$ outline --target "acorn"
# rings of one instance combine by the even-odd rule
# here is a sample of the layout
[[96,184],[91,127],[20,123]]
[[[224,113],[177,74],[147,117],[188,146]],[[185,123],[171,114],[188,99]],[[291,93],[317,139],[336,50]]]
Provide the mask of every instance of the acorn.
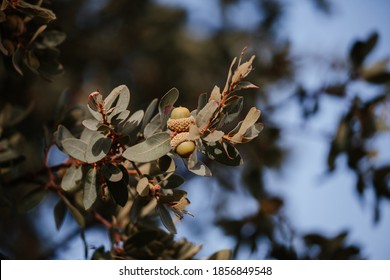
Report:
[[168,129],[172,130],[171,131],[179,133],[184,132],[188,132],[189,130],[190,125],[195,123],[195,118],[191,115],[189,110],[185,107],[176,107],[171,111],[171,115],[167,122]]
[[182,157],[188,157],[192,154],[195,149],[195,143],[192,141],[185,141],[181,143],[176,147],[176,153],[180,155]]
[[195,150],[196,146],[194,141],[188,140],[189,132],[182,132],[173,137],[170,143],[173,150],[182,157],[187,157],[191,155],[194,150]]

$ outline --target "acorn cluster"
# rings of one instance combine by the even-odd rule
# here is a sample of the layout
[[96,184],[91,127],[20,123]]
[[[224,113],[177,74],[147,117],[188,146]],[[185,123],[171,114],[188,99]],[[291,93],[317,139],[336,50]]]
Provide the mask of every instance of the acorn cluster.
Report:
[[172,148],[176,153],[182,157],[188,157],[192,154],[196,147],[195,141],[188,140],[189,134],[189,129],[191,125],[195,123],[195,118],[191,115],[189,110],[184,107],[177,107],[172,110],[170,117],[167,122],[168,129],[172,131],[174,136],[171,140],[170,144]]

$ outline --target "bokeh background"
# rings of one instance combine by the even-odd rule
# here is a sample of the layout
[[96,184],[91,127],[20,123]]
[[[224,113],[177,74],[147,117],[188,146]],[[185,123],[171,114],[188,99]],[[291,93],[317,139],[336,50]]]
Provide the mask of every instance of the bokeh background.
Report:
[[[85,104],[89,93],[97,89],[104,94],[119,84],[126,84],[131,90],[131,110],[144,109],[153,98],[159,98],[172,87],[177,87],[181,93],[179,103],[190,108],[196,107],[198,94],[211,91],[215,84],[223,87],[231,61],[247,46],[246,58],[256,54],[255,69],[247,79],[259,86],[258,90],[244,90],[246,111],[254,105],[262,110],[261,122],[266,126],[259,138],[244,147],[237,146],[244,158],[244,166],[234,168],[208,163],[215,176],[211,178],[196,177],[179,168],[187,180],[183,186],[192,202],[188,210],[195,215],[177,223],[177,239],[183,238],[204,246],[197,257],[205,257],[220,249],[233,249],[235,259],[345,258],[390,259],[390,207],[390,109],[387,59],[390,55],[389,2],[385,0],[344,0],[340,1],[324,0],[154,0],[98,0],[58,0],[47,4],[58,16],[52,27],[65,33],[67,38],[59,47],[64,73],[50,82],[28,73],[22,77],[10,70],[5,59],[0,72],[1,107],[7,102],[23,107],[34,99],[34,108],[27,123],[21,124],[20,148],[26,155],[23,172],[30,172],[39,167],[42,127],[56,114],[55,107],[61,92],[68,91],[70,105]],[[11,258],[34,259],[84,259],[83,242],[77,225],[69,215],[60,231],[56,229],[52,212],[57,198],[49,196],[32,211],[21,214],[1,204],[0,253]],[[103,226],[92,224],[85,234],[90,253],[102,245],[109,249],[109,238]],[[366,42],[370,38],[377,38],[375,46],[365,57],[364,64],[356,66],[350,52],[357,41]],[[383,62],[374,76],[367,76],[363,70],[379,61]],[[2,182],[2,190],[11,187]]]

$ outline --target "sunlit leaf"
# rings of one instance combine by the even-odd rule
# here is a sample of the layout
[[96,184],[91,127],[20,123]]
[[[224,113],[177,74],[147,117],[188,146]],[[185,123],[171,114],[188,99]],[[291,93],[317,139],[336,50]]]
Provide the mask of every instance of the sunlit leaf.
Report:
[[104,106],[107,111],[111,108],[115,108],[114,109],[110,114],[111,117],[127,109],[128,106],[130,102],[130,92],[126,85],[120,85],[112,90],[110,94],[105,98],[104,102]]
[[155,134],[148,138],[144,141],[129,148],[123,153],[123,157],[129,160],[137,162],[147,162],[155,160],[167,154],[171,150],[170,141],[171,139],[169,134],[165,132]]
[[221,101],[221,95],[220,88],[218,86],[214,86],[214,87],[212,91],[210,96],[209,101],[213,100],[217,102],[219,104]]
[[109,151],[111,147],[112,141],[111,143],[111,138],[105,137],[102,133],[98,132],[95,132],[89,141],[85,156],[86,162],[91,163],[97,162],[98,161],[105,157]]
[[137,193],[142,197],[145,197],[149,195],[149,181],[147,177],[142,177],[138,182],[136,188]]
[[61,187],[64,191],[71,192],[77,190],[80,185],[82,177],[83,177],[82,168],[81,166],[77,166],[71,165],[66,171],[63,178],[62,179],[61,183]]
[[82,122],[82,123],[85,127],[93,131],[96,131],[99,127],[100,122],[98,120],[94,119],[87,119]]
[[198,128],[202,131],[209,123],[215,112],[218,109],[219,105],[217,101],[211,100],[206,104],[202,110],[197,113],[196,120],[196,124]]
[[87,143],[79,139],[73,138],[68,138],[61,141],[65,153],[74,158],[81,161],[86,162],[86,153],[88,145]]
[[205,137],[201,138],[205,141],[210,142],[216,142],[222,139],[222,137],[226,134],[223,131],[215,130],[209,134]]

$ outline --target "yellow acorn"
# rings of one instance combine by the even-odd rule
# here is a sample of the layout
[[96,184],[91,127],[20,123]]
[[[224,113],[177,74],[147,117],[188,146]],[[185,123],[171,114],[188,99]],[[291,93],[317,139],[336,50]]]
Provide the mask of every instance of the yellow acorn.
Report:
[[181,143],[176,147],[176,153],[180,155],[182,157],[188,157],[192,154],[195,149],[195,143],[192,141],[185,141]]
[[170,143],[173,150],[178,154],[183,157],[187,157],[191,155],[191,153],[195,150],[196,146],[194,141],[188,140],[189,132],[182,132],[180,133],[179,133],[172,139]]
[[167,122],[168,129],[175,132],[179,133],[184,132],[188,132],[189,130],[190,125],[195,123],[195,118],[191,115],[189,110],[185,107],[177,107],[172,110],[171,115]]

